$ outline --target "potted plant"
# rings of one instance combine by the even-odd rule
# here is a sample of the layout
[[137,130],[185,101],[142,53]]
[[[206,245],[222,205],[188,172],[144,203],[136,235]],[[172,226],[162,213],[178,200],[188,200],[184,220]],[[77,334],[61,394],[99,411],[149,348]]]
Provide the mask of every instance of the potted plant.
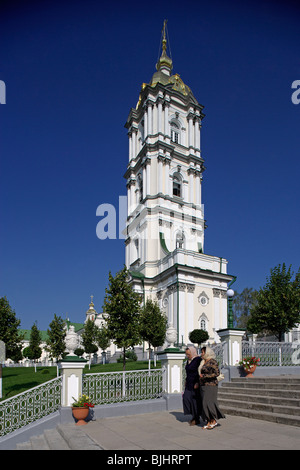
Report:
[[238,363],[243,367],[243,368],[246,374],[246,377],[253,377],[253,374],[256,368],[259,364],[260,359],[255,357],[248,356]]
[[88,423],[85,420],[88,416],[90,408],[93,408],[94,406],[90,399],[87,395],[80,395],[78,399],[76,400],[73,396],[74,401],[72,405],[72,412],[74,417],[77,421],[76,425],[84,425]]

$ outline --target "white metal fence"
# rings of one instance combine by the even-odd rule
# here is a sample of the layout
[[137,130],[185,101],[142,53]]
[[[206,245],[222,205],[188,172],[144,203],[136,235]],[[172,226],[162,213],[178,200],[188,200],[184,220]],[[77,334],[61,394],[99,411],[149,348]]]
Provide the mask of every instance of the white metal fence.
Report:
[[33,422],[58,410],[61,404],[61,397],[62,377],[58,377],[31,389],[7,399],[0,401],[0,436],[3,436]]
[[[264,367],[271,366],[300,366],[300,342],[276,342],[254,341],[243,341],[242,343],[242,358],[249,356],[253,357],[254,356],[260,358],[260,366]],[[224,349],[226,342],[212,345],[209,346],[214,350],[219,366],[225,366],[225,360]]]
[[254,356],[260,358],[260,366],[287,366],[300,365],[300,362],[298,356],[300,356],[300,343],[282,342],[244,341],[242,343],[242,357],[250,356]]

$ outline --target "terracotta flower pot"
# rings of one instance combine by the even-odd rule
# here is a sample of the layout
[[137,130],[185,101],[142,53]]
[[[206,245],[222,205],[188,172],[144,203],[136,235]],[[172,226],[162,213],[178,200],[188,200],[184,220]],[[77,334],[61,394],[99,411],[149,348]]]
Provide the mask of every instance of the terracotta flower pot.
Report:
[[255,365],[253,365],[249,368],[244,368],[244,370],[246,374],[246,378],[253,377],[253,374],[256,369],[257,366]]
[[89,413],[89,407],[72,407],[72,412],[74,417],[77,421],[76,425],[86,425],[87,423],[85,420],[87,417]]

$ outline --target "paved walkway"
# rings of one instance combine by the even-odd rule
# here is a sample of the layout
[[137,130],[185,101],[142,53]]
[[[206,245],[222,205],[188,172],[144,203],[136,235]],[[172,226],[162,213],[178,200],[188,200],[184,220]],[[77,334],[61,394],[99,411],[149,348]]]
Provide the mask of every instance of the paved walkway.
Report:
[[181,410],[150,413],[123,417],[101,418],[90,422],[84,426],[76,427],[88,434],[103,450],[130,450],[134,451],[143,450],[170,450],[178,451],[211,449],[220,450],[239,450],[243,449],[252,450],[300,450],[300,427],[285,425],[254,419],[236,416],[229,416],[219,421],[220,425],[213,430],[203,430],[201,426],[189,426],[188,421],[189,417],[184,416]]

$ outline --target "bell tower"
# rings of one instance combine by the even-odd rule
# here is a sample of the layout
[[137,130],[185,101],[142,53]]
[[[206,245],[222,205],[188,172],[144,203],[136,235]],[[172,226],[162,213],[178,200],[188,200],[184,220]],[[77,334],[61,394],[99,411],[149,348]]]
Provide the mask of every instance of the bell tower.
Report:
[[[211,339],[215,339],[215,330],[226,326],[227,318],[226,308],[227,304],[226,294],[227,284],[233,277],[226,274],[227,261],[221,258],[204,255],[204,208],[201,197],[201,188],[203,173],[205,169],[201,149],[201,129],[204,116],[203,107],[195,98],[190,88],[184,83],[179,74],[172,75],[173,62],[167,53],[167,29],[165,20],[162,33],[162,52],[150,82],[142,85],[136,107],[131,109],[125,126],[128,130],[129,144],[129,160],[126,173],[128,206],[126,230],[126,265],[130,271],[134,288],[146,297],[159,301],[161,308],[165,311],[169,321],[177,329],[178,341],[188,343],[188,333],[196,328],[205,327],[210,335]],[[218,312],[210,313],[196,297],[203,291],[210,307],[216,306]],[[213,289],[220,289],[218,307],[214,299]]]

